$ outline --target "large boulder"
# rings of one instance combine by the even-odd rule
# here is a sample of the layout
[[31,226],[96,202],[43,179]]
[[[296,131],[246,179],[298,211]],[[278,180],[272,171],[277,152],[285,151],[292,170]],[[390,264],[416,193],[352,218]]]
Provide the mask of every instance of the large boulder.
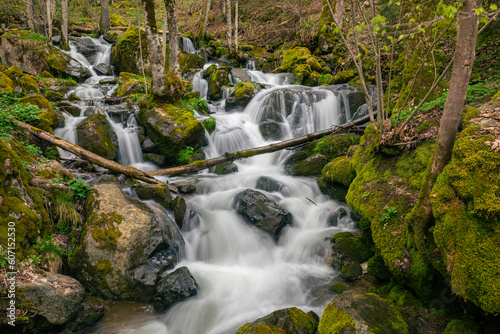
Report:
[[295,307],[293,307],[276,311],[264,317],[258,319],[251,323],[248,323],[238,329],[237,334],[247,334],[270,333],[303,334],[314,334],[318,323],[316,319],[317,315],[313,315],[305,312]]
[[113,68],[110,66],[106,64],[102,63],[95,65],[93,68],[96,72],[98,75],[111,76],[113,75]]
[[191,147],[195,150],[201,147],[205,134],[204,126],[188,111],[172,105],[162,104],[157,104],[154,108],[147,110],[142,108],[139,114],[139,121],[146,127],[146,134],[158,147],[158,153],[166,157],[165,165],[175,165],[179,156],[179,152],[187,147]]
[[148,58],[149,53],[147,40],[145,31],[141,30],[141,36],[142,58],[141,55],[141,51],[139,45],[139,31],[137,27],[129,27],[112,48],[111,55],[111,64],[115,67],[118,72],[127,72],[136,74],[140,74],[140,69],[144,67],[146,74],[150,74],[149,72],[150,66]]
[[188,53],[183,51],[182,50],[179,54],[179,65],[182,73],[184,74],[189,72],[192,70],[199,69],[203,68],[203,66],[205,62],[202,58],[195,54]]
[[187,267],[181,267],[171,273],[163,274],[156,287],[156,292],[154,298],[154,306],[156,311],[163,312],[167,310],[176,303],[186,299],[197,294],[198,290],[198,285]]
[[113,131],[108,121],[104,115],[100,114],[95,114],[87,118],[77,126],[77,137],[79,146],[109,160],[115,159],[118,151],[118,145],[116,135]]
[[91,76],[90,71],[84,67],[74,59],[52,45],[46,43],[44,37],[35,33],[28,31],[13,30],[1,36],[0,45],[0,61],[8,67],[17,66],[24,72],[34,76],[39,76],[45,71],[50,72],[53,76],[64,77],[72,76],[76,81],[82,81]]
[[75,318],[82,302],[86,295],[84,287],[75,279],[68,276],[46,272],[39,272],[35,273],[31,273],[21,279],[16,281],[17,285],[17,291],[16,296],[20,299],[16,302],[22,307],[26,307],[28,311],[44,318],[52,325],[63,325]]
[[81,38],[71,38],[71,40],[74,44],[78,52],[82,54],[89,62],[89,63],[93,64],[100,49],[99,45],[95,44],[90,37],[83,37]]
[[143,203],[123,193],[117,186],[109,184],[94,185],[94,189],[87,197],[85,226],[70,262],[70,267],[73,274],[88,290],[95,294],[106,298],[129,299],[147,301],[152,300],[158,282],[165,271],[174,267],[184,244],[183,238],[174,222],[170,220],[164,210],[154,206],[147,206]]
[[226,100],[226,111],[230,111],[234,109],[243,110],[250,101],[261,89],[261,84],[249,82],[241,82],[236,86],[234,90]]
[[235,208],[237,213],[241,215],[246,221],[268,234],[276,240],[279,238],[281,230],[287,225],[291,225],[292,221],[292,217],[291,213],[258,191],[248,189],[235,196],[233,207]]
[[208,82],[208,98],[212,100],[219,100],[223,98],[223,91],[225,87],[229,87],[231,83],[229,79],[229,70],[226,68],[218,68],[213,65],[206,70],[205,71],[205,75]]
[[354,290],[350,290],[343,293],[331,301],[325,309],[318,326],[318,334],[348,333],[355,333],[362,334],[375,333],[386,334],[415,333],[416,331],[405,321],[406,317],[398,307],[374,294],[362,294]]
[[144,200],[152,200],[166,208],[170,208],[172,201],[172,196],[170,191],[167,185],[163,185],[149,184],[142,183],[140,184],[135,184],[131,187],[135,192],[139,198],[139,199]]

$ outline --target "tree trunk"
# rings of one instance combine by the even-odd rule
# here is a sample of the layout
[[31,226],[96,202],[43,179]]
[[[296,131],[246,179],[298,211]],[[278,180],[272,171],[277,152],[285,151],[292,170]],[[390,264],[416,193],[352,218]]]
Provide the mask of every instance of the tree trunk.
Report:
[[61,3],[62,20],[61,31],[61,48],[65,50],[69,50],[68,33],[68,0],[62,0]]
[[55,0],[47,0],[46,3],[46,11],[47,31],[47,38],[49,43],[50,43],[52,39],[53,29],[53,7],[55,7],[53,1]]
[[26,13],[28,26],[31,31],[36,32],[34,22],[33,2],[33,0],[25,0]]
[[300,137],[283,141],[278,143],[274,143],[269,145],[240,151],[232,153],[225,153],[224,155],[214,158],[202,161],[198,161],[188,165],[180,166],[146,173],[151,176],[164,175],[179,175],[186,174],[206,169],[218,165],[231,162],[235,160],[252,157],[258,155],[278,151],[287,148],[297,146],[323,137],[327,135],[349,130],[354,128],[357,125],[364,124],[369,120],[369,116],[365,116],[344,125],[340,126],[335,130],[329,129],[310,134]]
[[232,45],[232,15],[231,4],[231,0],[228,0],[226,1],[227,5],[227,40],[229,52],[232,53],[233,50]]
[[170,74],[174,74],[178,78],[180,78],[180,70],[178,58],[178,29],[177,20],[175,12],[175,0],[165,0],[165,4],[166,10],[168,16],[169,38],[169,56],[168,60],[169,64],[169,70]]
[[162,42],[162,47],[163,63],[164,67],[165,65],[165,60],[167,56],[166,48],[167,42],[167,28],[168,16],[166,11],[165,10],[163,21]]
[[239,6],[239,1],[237,0],[235,0],[235,21],[234,38],[235,50],[237,51],[239,47],[238,34],[238,24]]
[[158,34],[155,13],[155,7],[154,0],[142,0],[143,4],[146,22],[145,23],[146,36],[148,41],[149,57],[152,79],[152,87],[153,93],[157,96],[163,96],[165,88],[165,78],[164,59],[163,59],[158,38]]
[[[82,148],[61,139],[49,133],[25,123],[24,123],[12,118],[19,126],[33,135],[41,139],[59,147],[83,159],[92,163],[108,169],[134,178],[152,184],[164,184],[164,183],[148,175],[144,172],[133,167],[125,166],[110,160],[108,160]],[[176,187],[169,186],[170,190],[177,192]]]
[[203,24],[203,28],[201,36],[201,39],[204,39],[206,34],[207,27],[208,21],[211,5],[211,0],[208,0],[207,3],[206,7],[204,20]]
[[108,0],[101,0],[101,8],[100,27],[100,33],[103,34],[109,29],[110,23],[110,18],[109,5]]
[[144,65],[143,52],[142,48],[141,31],[141,23],[139,11],[138,7],[138,3],[136,3],[136,14],[138,29],[138,34],[140,62],[141,66],[142,74],[144,82],[145,92],[147,96],[148,94],[147,81],[146,79]]

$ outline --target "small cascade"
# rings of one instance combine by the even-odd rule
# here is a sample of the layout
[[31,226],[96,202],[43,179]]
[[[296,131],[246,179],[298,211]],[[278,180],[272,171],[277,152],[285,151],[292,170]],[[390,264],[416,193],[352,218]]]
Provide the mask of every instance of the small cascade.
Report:
[[204,99],[208,98],[207,97],[208,89],[208,84],[207,80],[203,79],[203,71],[198,71],[194,76],[192,80],[193,86],[193,91],[196,91],[200,93],[200,97]]
[[193,54],[196,52],[193,42],[189,38],[182,36],[181,35],[182,43],[182,49],[186,52]]
[[255,71],[256,69],[256,65],[254,60],[250,59],[249,59],[245,65],[245,68],[251,71]]

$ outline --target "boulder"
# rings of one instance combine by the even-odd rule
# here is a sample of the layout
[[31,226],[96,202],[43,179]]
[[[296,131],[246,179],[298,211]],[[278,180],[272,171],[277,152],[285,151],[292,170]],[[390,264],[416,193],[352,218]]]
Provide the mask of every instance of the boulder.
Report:
[[[111,29],[105,33],[103,37],[105,41],[109,43],[114,44],[121,38],[124,33],[123,31],[119,30],[115,30]],[[112,13],[111,15],[113,15]]]
[[362,277],[363,273],[363,271],[361,265],[357,262],[348,262],[341,270],[341,272],[338,277],[348,282],[351,282],[358,279]]
[[124,96],[128,96],[132,94],[145,93],[145,85],[151,86],[150,84],[142,78],[138,76],[131,73],[121,72],[119,78],[119,87],[117,88],[116,95],[119,97]]
[[260,318],[251,323],[248,323],[238,329],[237,334],[275,333],[298,334],[314,334],[318,324],[316,319],[317,315],[307,313],[295,307],[293,307],[276,311],[262,318]]
[[182,196],[178,196],[173,200],[172,205],[172,210],[174,214],[176,224],[181,228],[182,228],[184,221],[186,215],[187,207],[185,199]]
[[47,99],[40,95],[32,95],[23,98],[19,100],[19,103],[24,104],[31,104],[35,105],[39,107],[41,111],[38,116],[38,120],[35,124],[34,122],[33,125],[45,131],[52,132],[52,129],[58,127],[59,123],[57,115]]
[[163,208],[153,205],[148,206],[122,192],[115,184],[98,184],[88,195],[85,208],[86,216],[84,227],[69,264],[72,274],[92,293],[105,298],[127,299],[143,301],[151,301],[155,293],[156,285],[165,271],[174,267],[184,246],[184,241],[175,223],[169,219]]
[[0,93],[5,92],[15,93],[15,87],[13,82],[7,75],[2,72],[0,72]]
[[140,200],[152,200],[166,208],[170,208],[172,201],[172,197],[171,193],[169,189],[166,185],[157,185],[141,183],[142,184],[136,184],[131,187],[136,193]]
[[356,175],[354,168],[351,166],[349,158],[345,156],[341,156],[336,158],[332,161],[326,164],[324,168],[322,169],[321,174],[326,183],[333,184],[340,184],[346,187],[349,187]]
[[147,110],[144,108],[140,110],[138,117],[139,121],[146,127],[146,136],[158,145],[158,154],[164,155],[166,159],[165,165],[175,165],[179,156],[179,152],[187,147],[191,147],[195,150],[201,147],[205,134],[205,130],[203,126],[189,111],[172,105],[162,104],[157,104],[154,108]]
[[261,84],[249,82],[241,82],[236,86],[234,90],[226,100],[226,111],[230,111],[234,109],[243,110],[250,101],[262,88]]
[[143,65],[147,75],[150,75],[149,71],[150,67],[148,57],[149,53],[147,40],[145,31],[141,30],[141,36],[142,58],[139,46],[139,31],[137,27],[129,27],[118,40],[112,48],[111,55],[111,64],[116,68],[117,72],[125,72],[139,74]]
[[321,172],[325,166],[329,161],[325,155],[317,153],[302,161],[296,166],[292,174],[296,176],[310,176],[321,175]]
[[201,69],[205,63],[205,62],[202,58],[195,54],[188,53],[183,51],[182,50],[179,54],[179,65],[182,73],[184,74],[196,69]]
[[405,321],[407,317],[398,307],[374,294],[362,294],[354,290],[350,290],[343,293],[331,301],[325,309],[319,323],[318,330],[318,334],[343,333],[356,333],[360,334],[377,333],[383,334],[416,333],[415,329]]
[[42,72],[46,71],[58,77],[66,77],[70,76],[78,81],[82,81],[91,76],[90,71],[84,67],[70,56],[50,44],[46,44],[43,37],[33,32],[27,31],[12,30],[2,36],[0,40],[0,61],[8,67],[17,66],[24,72],[34,76],[40,76]]
[[99,75],[108,76],[112,76],[113,74],[113,70],[112,66],[102,63],[99,64],[94,66],[93,68],[95,72]]
[[38,84],[36,78],[31,75],[27,74],[23,75],[19,78],[19,84],[21,85],[23,92],[25,95],[38,94],[40,93],[40,89]]
[[268,234],[277,241],[281,231],[286,225],[291,225],[292,221],[292,214],[283,208],[260,192],[248,189],[235,196],[233,207],[235,208],[237,213],[241,215],[246,221]]
[[277,181],[272,178],[264,176],[261,176],[257,181],[256,188],[259,189],[269,192],[278,192],[282,190],[284,186],[283,184]]
[[71,40],[75,46],[78,52],[82,54],[89,62],[91,64],[95,61],[97,54],[98,53],[100,49],[99,45],[95,44],[90,37],[83,37],[81,38],[71,38]]
[[231,74],[233,78],[237,83],[244,82],[250,82],[252,79],[250,75],[247,71],[237,68],[232,68],[231,70]]
[[229,87],[231,83],[230,84],[229,77],[229,70],[226,68],[218,68],[212,69],[210,66],[207,70],[213,69],[207,77],[208,85],[208,98],[212,100],[219,100],[223,98],[223,91],[224,87]]
[[180,267],[173,272],[163,275],[157,284],[154,299],[154,306],[156,311],[160,312],[164,312],[176,303],[186,299],[197,294],[198,290],[198,285],[187,267]]
[[353,262],[363,263],[369,259],[374,255],[373,250],[351,232],[339,232],[331,239],[332,245],[331,252],[328,258],[328,262],[335,270],[340,270],[347,264]]
[[76,331],[82,329],[95,323],[101,319],[104,315],[104,310],[105,306],[104,301],[102,298],[94,296],[87,296],[81,303],[79,308],[74,319],[64,326],[72,331]]
[[231,162],[232,163],[227,163],[216,166],[214,173],[218,175],[225,175],[233,173],[238,171],[238,169],[237,165]]
[[74,278],[64,275],[45,272],[30,273],[28,276],[16,281],[17,285],[17,291],[16,296],[19,298],[17,302],[19,306],[28,308],[29,311],[38,315],[44,318],[52,325],[63,325],[74,319],[86,294],[84,287]]
[[94,114],[87,118],[77,126],[77,138],[79,146],[109,160],[115,159],[118,151],[118,145],[116,135],[113,131],[108,121],[104,115],[100,114]]

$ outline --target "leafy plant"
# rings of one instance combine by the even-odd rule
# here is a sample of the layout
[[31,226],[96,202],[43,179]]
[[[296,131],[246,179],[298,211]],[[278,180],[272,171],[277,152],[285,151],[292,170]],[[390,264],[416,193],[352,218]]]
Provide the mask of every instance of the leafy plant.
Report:
[[93,188],[87,184],[83,179],[79,178],[78,179],[69,181],[69,187],[73,192],[73,196],[77,199],[85,199],[87,195],[87,193]]
[[397,213],[397,209],[396,208],[391,206],[392,207],[385,207],[385,211],[382,215],[381,214],[380,221],[385,223],[385,222],[389,221],[389,220],[392,216],[393,215]]
[[194,153],[194,148],[189,146],[180,151],[179,154],[177,161],[178,163],[182,165],[184,164],[188,164],[192,162],[192,156]]
[[38,156],[42,156],[43,154],[42,150],[37,146],[32,144],[25,144],[24,146],[27,150],[30,153]]
[[181,102],[185,109],[189,111],[190,113],[194,114],[194,110],[202,114],[206,114],[210,110],[208,105],[206,101],[200,97],[196,97],[188,100],[183,99]]
[[14,132],[18,129],[17,125],[11,117],[13,117],[18,120],[27,123],[33,123],[39,120],[40,109],[38,106],[30,104],[17,104],[18,100],[11,92],[4,92],[0,97],[0,138],[5,139],[10,138]]
[[210,134],[215,130],[216,126],[216,120],[214,117],[210,116],[209,118],[205,120],[203,124],[205,128]]

